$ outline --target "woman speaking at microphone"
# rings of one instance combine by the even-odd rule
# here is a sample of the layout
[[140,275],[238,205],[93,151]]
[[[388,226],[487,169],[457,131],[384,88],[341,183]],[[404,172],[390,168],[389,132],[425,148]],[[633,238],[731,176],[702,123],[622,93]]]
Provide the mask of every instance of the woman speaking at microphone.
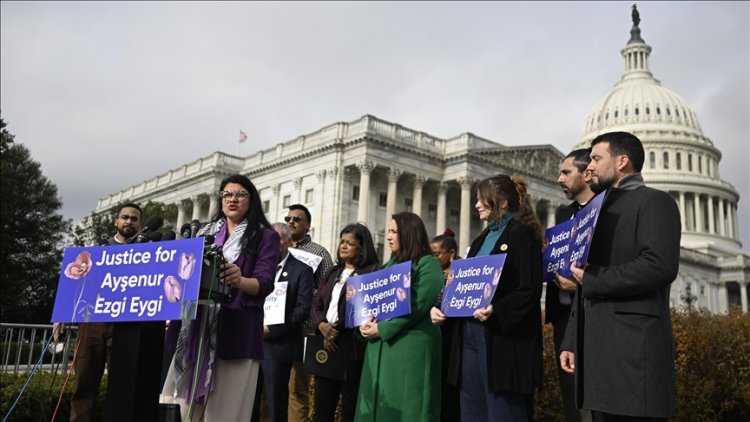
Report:
[[[453,334],[448,381],[459,387],[460,412],[462,421],[488,420],[519,421],[533,420],[533,390],[542,383],[542,342],[540,301],[542,288],[541,224],[527,200],[527,184],[520,176],[499,175],[481,181],[478,185],[476,207],[480,218],[488,225],[472,243],[466,258],[507,253],[497,290],[490,305],[474,312],[474,318],[461,318]],[[444,314],[436,307],[431,310],[432,323],[439,324],[445,320]]]
[[394,215],[388,227],[386,239],[392,252],[392,257],[385,267],[411,260],[411,312],[407,315],[380,322],[372,320],[363,324],[359,329],[361,334],[369,342],[366,349],[355,419],[359,421],[438,421],[440,416],[441,337],[439,328],[431,324],[429,313],[443,285],[442,269],[438,261],[431,253],[428,236],[422,221],[416,214],[403,212]]
[[[192,324],[185,325],[180,332],[177,349],[165,383],[163,395],[176,396],[181,406],[182,420],[188,422],[189,404],[193,400],[196,406],[190,413],[195,420],[216,421],[250,421],[259,370],[259,360],[263,358],[263,306],[265,297],[272,291],[276,268],[279,258],[279,237],[265,217],[257,189],[246,176],[235,174],[224,179],[220,185],[221,209],[197,235],[214,235],[214,244],[221,246],[225,262],[221,267],[220,281],[231,287],[229,300],[225,303],[205,306]],[[208,317],[208,328],[201,337],[196,321]],[[219,313],[212,311],[217,307],[221,307]]]

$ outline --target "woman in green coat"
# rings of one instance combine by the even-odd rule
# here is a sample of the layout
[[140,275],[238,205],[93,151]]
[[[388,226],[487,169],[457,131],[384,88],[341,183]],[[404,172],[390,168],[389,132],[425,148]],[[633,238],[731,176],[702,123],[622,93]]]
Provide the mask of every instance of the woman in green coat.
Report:
[[443,285],[442,269],[437,259],[431,255],[428,236],[422,220],[414,213],[403,212],[394,215],[389,225],[386,238],[392,251],[392,257],[385,267],[412,260],[411,283],[411,314],[381,322],[373,320],[367,322],[360,327],[360,333],[368,341],[360,385],[355,420],[360,421],[435,421],[440,419],[441,337],[440,329],[431,323],[429,312]]

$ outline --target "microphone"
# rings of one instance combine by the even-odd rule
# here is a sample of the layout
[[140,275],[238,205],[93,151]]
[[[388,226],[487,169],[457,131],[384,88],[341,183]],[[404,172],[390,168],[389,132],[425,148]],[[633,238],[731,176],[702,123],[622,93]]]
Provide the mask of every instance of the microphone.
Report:
[[190,236],[191,230],[191,225],[190,223],[186,223],[184,224],[183,224],[180,230],[180,237],[183,239],[192,237]]
[[146,242],[157,242],[161,240],[164,234],[160,231],[156,231],[149,233],[146,237],[145,243]]
[[196,219],[191,221],[190,226],[190,236],[191,238],[195,237],[197,233],[200,228],[201,224],[199,220]]
[[154,215],[150,217],[145,223],[143,227],[135,234],[126,241],[126,244],[129,244],[138,242],[142,242],[141,237],[146,238],[145,234],[146,232],[157,231],[162,226],[163,222],[162,217]]
[[176,234],[173,230],[169,230],[162,235],[161,241],[168,241],[175,240],[176,238]]

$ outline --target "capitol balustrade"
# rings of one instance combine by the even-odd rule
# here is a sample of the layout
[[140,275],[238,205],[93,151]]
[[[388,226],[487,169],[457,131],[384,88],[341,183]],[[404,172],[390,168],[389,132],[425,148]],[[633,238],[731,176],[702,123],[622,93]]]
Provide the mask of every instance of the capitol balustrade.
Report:
[[222,169],[228,172],[237,172],[242,168],[243,159],[220,152],[215,152],[208,156],[199,159],[184,165],[124,190],[110,195],[98,201],[97,210],[105,209],[114,205],[124,200],[132,200],[140,196],[144,196],[155,190],[187,180],[204,172],[209,172],[217,169]]

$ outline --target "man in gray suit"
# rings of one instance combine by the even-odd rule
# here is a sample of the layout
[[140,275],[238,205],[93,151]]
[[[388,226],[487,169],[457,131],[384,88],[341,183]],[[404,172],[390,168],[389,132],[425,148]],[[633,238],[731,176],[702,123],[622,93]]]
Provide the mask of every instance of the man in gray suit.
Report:
[[575,374],[577,407],[592,410],[593,421],[666,421],[675,412],[674,352],[669,303],[669,290],[678,272],[681,229],[679,211],[674,199],[665,192],[646,187],[640,172],[644,161],[644,150],[639,138],[627,132],[611,132],[599,136],[592,141],[591,163],[587,169],[592,172],[592,190],[597,193],[608,189],[596,227],[587,263],[584,268],[571,268],[578,286],[571,316],[561,348],[560,360],[563,370]]

